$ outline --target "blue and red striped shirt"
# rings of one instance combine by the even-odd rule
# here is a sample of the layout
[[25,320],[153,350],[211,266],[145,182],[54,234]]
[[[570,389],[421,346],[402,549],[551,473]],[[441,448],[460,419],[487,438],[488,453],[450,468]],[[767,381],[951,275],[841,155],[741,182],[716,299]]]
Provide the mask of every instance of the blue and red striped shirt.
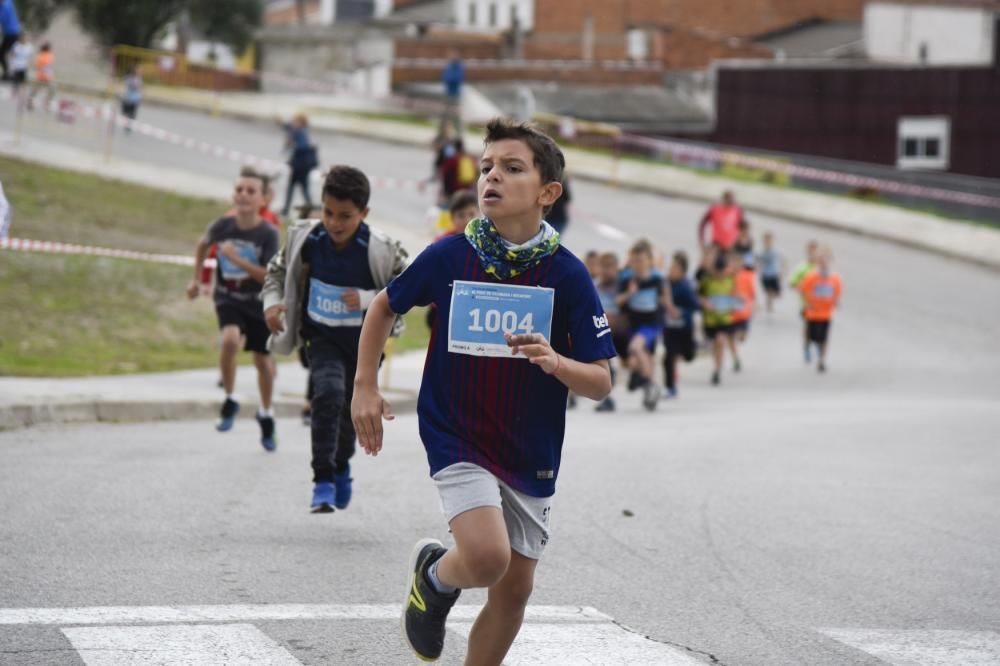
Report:
[[[432,475],[450,465],[465,461],[481,466],[512,487],[531,496],[546,497],[554,494],[564,436],[567,386],[523,358],[485,357],[448,352],[447,337],[453,279],[497,284],[496,279],[484,272],[474,249],[464,236],[451,236],[430,245],[388,287],[390,308],[399,315],[416,306],[436,305],[435,316],[418,402],[419,427]],[[553,288],[554,296],[550,344],[557,353],[582,362],[591,362],[616,356],[606,318],[590,276],[582,262],[562,246],[537,266],[503,283]]]

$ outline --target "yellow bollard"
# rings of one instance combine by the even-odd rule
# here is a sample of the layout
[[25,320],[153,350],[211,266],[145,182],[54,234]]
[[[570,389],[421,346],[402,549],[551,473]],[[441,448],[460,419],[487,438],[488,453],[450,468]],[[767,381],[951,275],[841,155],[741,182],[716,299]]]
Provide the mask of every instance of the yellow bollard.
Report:
[[395,338],[389,338],[386,343],[384,350],[384,358],[382,366],[382,389],[391,389],[391,363],[394,352]]

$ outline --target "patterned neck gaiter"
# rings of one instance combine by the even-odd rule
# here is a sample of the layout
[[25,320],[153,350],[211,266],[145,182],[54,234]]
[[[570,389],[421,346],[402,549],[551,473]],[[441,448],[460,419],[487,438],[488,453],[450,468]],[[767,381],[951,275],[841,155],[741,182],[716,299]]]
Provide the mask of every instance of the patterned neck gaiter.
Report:
[[487,218],[476,218],[469,223],[465,230],[465,237],[476,251],[484,271],[488,274],[500,281],[514,277],[536,266],[546,257],[554,253],[559,248],[560,234],[543,219],[539,240],[519,246],[512,247],[500,236],[493,223]]

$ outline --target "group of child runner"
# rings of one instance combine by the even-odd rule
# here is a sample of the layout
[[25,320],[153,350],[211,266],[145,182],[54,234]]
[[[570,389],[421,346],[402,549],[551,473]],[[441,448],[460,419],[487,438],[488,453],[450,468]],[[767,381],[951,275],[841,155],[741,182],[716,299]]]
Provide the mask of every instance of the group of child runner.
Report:
[[[363,172],[345,165],[328,170],[321,193],[321,218],[293,221],[279,250],[279,231],[259,214],[269,185],[267,177],[244,169],[233,190],[233,211],[211,225],[197,246],[195,275],[187,291],[193,299],[202,290],[199,269],[211,245],[219,247],[214,300],[223,342],[220,363],[226,395],[216,428],[230,430],[240,405],[234,395],[235,357],[240,344],[253,353],[259,381],[261,444],[271,452],[276,446],[271,398],[275,367],[269,355],[304,348],[311,371],[313,513],[347,508],[352,497],[351,461],[357,440],[368,455],[377,456],[389,438],[382,421],[392,421],[391,407],[379,392],[377,376],[386,341],[403,330],[401,316],[417,305],[429,307],[432,328],[417,407],[420,435],[454,545],[447,548],[437,539],[421,539],[412,550],[402,611],[404,637],[419,658],[436,661],[444,646],[446,616],[464,588],[487,588],[487,599],[469,633],[466,664],[501,664],[519,631],[532,590],[536,566],[548,542],[552,503],[560,464],[568,395],[575,394],[597,401],[601,410],[613,409],[611,359],[622,356],[630,373],[629,388],[643,388],[643,403],[652,410],[660,398],[653,361],[656,342],[662,337],[667,347],[664,365],[667,394],[676,394],[676,361],[695,357],[694,315],[701,310],[706,334],[720,352],[723,341],[746,335],[739,316],[751,312],[754,288],[745,256],[733,251],[739,232],[730,247],[708,245],[694,283],[688,277],[689,259],[682,251],[674,254],[664,275],[649,241],[635,242],[622,271],[614,254],[588,256],[588,267],[568,250],[544,216],[562,194],[564,156],[553,140],[530,124],[497,119],[487,125],[475,196],[457,193],[449,203],[454,226],[411,261],[399,243],[368,224],[370,184]],[[839,278],[828,272],[829,254],[817,248],[814,270],[801,271],[808,341],[819,344],[822,364],[827,326],[819,326],[839,295]],[[760,269],[781,263],[765,249]],[[816,299],[832,290],[822,305]]]
[[[738,231],[728,245],[717,238],[704,244],[701,261],[689,279],[690,257],[683,251],[676,251],[667,262],[646,238],[632,244],[624,267],[614,252],[588,252],[585,261],[608,319],[615,348],[629,374],[627,390],[642,389],[642,406],[651,411],[662,397],[677,397],[677,361],[692,361],[698,352],[695,319],[700,312],[704,342],[712,357],[711,385],[720,385],[726,349],[731,355],[733,373],[742,371],[738,345],[746,340],[758,301],[758,283],[764,294],[766,310],[772,313],[774,300],[780,296],[784,261],[775,250],[773,233],[763,234],[763,251],[755,255],[747,221],[739,216]],[[811,362],[811,345],[818,348],[818,371],[825,372],[826,343],[833,312],[841,295],[840,276],[830,271],[831,252],[811,241],[807,248],[807,259],[791,275],[790,285],[800,293],[804,323],[805,361]],[[663,341],[663,388],[658,384],[655,360],[658,342]],[[609,396],[595,407],[598,412],[615,412],[615,401]],[[570,407],[576,406],[571,396]]]

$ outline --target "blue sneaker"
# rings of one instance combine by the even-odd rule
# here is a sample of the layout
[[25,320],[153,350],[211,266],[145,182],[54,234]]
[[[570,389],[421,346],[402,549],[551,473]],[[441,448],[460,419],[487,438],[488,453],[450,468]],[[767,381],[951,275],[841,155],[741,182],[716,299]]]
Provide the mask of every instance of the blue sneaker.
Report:
[[347,508],[351,500],[352,494],[352,483],[353,479],[350,476],[350,466],[349,465],[341,472],[335,473],[334,477],[335,491],[335,499],[334,504],[336,508],[342,510]]
[[261,429],[261,444],[264,449],[269,452],[275,451],[277,444],[275,432],[275,423],[272,417],[261,416],[258,412],[256,419]]
[[217,431],[224,432],[230,430],[233,426],[235,418],[239,412],[240,408],[239,403],[230,398],[226,398],[220,410],[220,416],[216,424]]
[[334,513],[335,490],[333,482],[329,481],[317,481],[314,485],[314,490],[311,505],[311,513]]
[[609,396],[599,403],[595,408],[595,412],[615,412],[616,406],[614,400]]

